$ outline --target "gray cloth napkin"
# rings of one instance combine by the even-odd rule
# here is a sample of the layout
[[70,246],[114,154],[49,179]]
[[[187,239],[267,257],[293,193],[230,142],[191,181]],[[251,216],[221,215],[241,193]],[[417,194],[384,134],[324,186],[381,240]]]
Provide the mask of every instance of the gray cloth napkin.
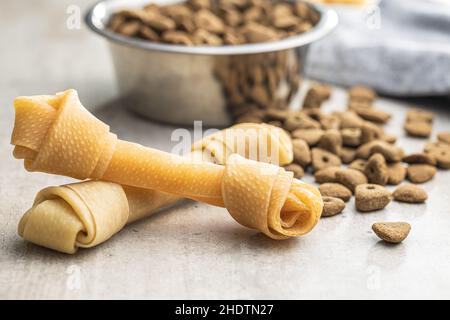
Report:
[[450,95],[450,0],[385,0],[363,8],[351,6],[333,6],[339,15],[340,23],[334,32],[322,40],[312,45],[309,51],[306,69],[307,75],[312,78],[345,86],[364,84],[371,86],[381,93],[400,96]]

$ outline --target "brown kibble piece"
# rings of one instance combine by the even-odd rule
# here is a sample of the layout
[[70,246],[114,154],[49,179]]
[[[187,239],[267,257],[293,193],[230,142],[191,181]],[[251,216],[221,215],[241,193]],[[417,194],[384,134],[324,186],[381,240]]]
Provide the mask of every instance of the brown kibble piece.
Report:
[[444,142],[438,141],[429,141],[425,144],[424,151],[426,153],[431,153],[437,150],[443,149],[447,149],[450,150],[450,146]]
[[356,147],[360,145],[361,143],[361,129],[357,128],[346,128],[341,130],[341,134],[343,143],[343,145],[352,147]]
[[422,203],[426,201],[428,197],[427,193],[423,189],[418,186],[413,184],[408,183],[400,186],[393,192],[393,196],[396,201],[411,203]]
[[355,113],[352,111],[347,111],[343,112],[337,113],[335,114],[340,118],[341,124],[340,122],[340,127],[341,129],[348,128],[361,128],[364,122],[364,120]]
[[362,124],[361,129],[361,136],[360,140],[361,144],[366,144],[364,143],[370,142],[374,140],[379,140],[384,134],[382,129],[375,124],[366,121]]
[[356,152],[356,158],[368,159],[372,154],[376,153],[380,153],[383,155],[387,162],[398,162],[402,159],[403,155],[403,150],[396,146],[380,140],[375,140],[364,144],[359,147]]
[[261,123],[263,122],[261,118],[257,116],[249,114],[245,114],[243,115],[238,117],[235,121],[236,124],[243,123]]
[[388,176],[388,182],[386,182],[390,185],[397,185],[401,183],[406,177],[407,170],[403,164],[399,162],[396,163],[388,164],[387,172]]
[[349,96],[349,100],[354,100],[365,101],[369,103],[372,103],[376,97],[376,95],[375,91],[370,88],[366,86],[361,85],[357,85],[350,88],[348,92]]
[[163,32],[166,31],[173,30],[176,28],[176,24],[174,20],[170,19],[170,18],[158,13],[155,11],[147,11],[145,15],[142,17],[142,21],[147,25],[151,27],[152,29]]
[[327,130],[320,139],[318,147],[328,151],[334,154],[339,155],[342,147],[342,139],[340,134],[339,131],[335,130]]
[[365,108],[372,108],[372,103],[367,101],[361,100],[349,100],[348,102],[348,106],[347,106],[349,110],[353,110]]
[[450,169],[450,149],[442,149],[434,152],[433,155],[436,159],[438,167],[442,169]]
[[[340,127],[340,120],[336,115],[330,114],[321,114],[319,118],[319,121],[321,125],[322,129],[326,130],[335,129],[333,130],[338,130]],[[316,109],[310,109],[313,110],[318,110]]]
[[443,132],[438,133],[437,137],[439,141],[449,144],[450,147],[450,131],[445,131]]
[[356,187],[362,184],[367,184],[368,180],[364,173],[360,171],[354,169],[350,169],[348,168],[346,169],[341,169],[339,170],[335,173],[336,179],[335,181],[340,183],[347,187],[349,189],[350,189],[354,194]]
[[200,45],[205,45],[203,44],[214,46],[219,46],[223,44],[223,42],[221,38],[215,34],[212,33],[204,29],[197,29],[193,34],[193,39],[194,37],[195,44]]
[[363,144],[357,148],[356,153],[356,157],[362,159],[367,159],[370,157],[371,153],[371,148],[380,142],[378,141],[380,140],[375,140]]
[[294,178],[301,179],[304,175],[304,170],[300,165],[293,163],[290,164],[283,167],[287,171],[293,172],[294,174]]
[[415,137],[425,138],[430,136],[432,132],[432,127],[430,123],[429,122],[421,121],[410,121],[405,124],[404,128],[408,135]]
[[280,29],[289,29],[294,27],[298,25],[300,22],[299,18],[295,16],[291,15],[288,15],[284,16],[277,16],[273,21],[273,26]]
[[434,114],[431,112],[416,108],[411,108],[413,109],[408,110],[407,115],[406,122],[426,122],[431,123],[433,122]]
[[273,120],[265,122],[268,124],[282,128],[282,122],[277,120]]
[[328,167],[340,166],[342,164],[340,158],[334,154],[330,152],[323,149],[318,148],[314,148],[312,151],[312,163],[314,170],[315,171]]
[[408,166],[407,171],[407,175],[409,180],[414,183],[423,183],[428,181],[432,179],[436,173],[436,167],[426,164],[413,164]]
[[160,38],[157,32],[154,31],[154,30],[147,26],[141,26],[140,30],[139,32],[142,37],[151,41],[157,42]]
[[286,120],[285,121],[284,125],[285,129],[292,132],[298,129],[320,129],[321,126],[319,122],[313,119],[304,113],[300,112],[293,112],[295,113],[290,113]]
[[196,10],[203,9],[209,9],[211,5],[211,4],[210,0],[187,0],[187,2],[190,6]]
[[329,86],[322,84],[313,84],[309,89],[305,97],[303,104],[303,108],[320,108],[321,104],[330,97],[331,93],[331,90]]
[[352,162],[355,159],[356,155],[356,150],[351,148],[342,147],[339,153],[339,155],[341,159],[344,164],[348,164]]
[[139,30],[140,30],[141,24],[139,21],[132,21],[124,23],[118,28],[117,32],[125,36],[134,36],[134,35],[138,34]]
[[250,95],[254,102],[255,102],[262,107],[266,107],[267,106],[269,102],[269,98],[267,90],[261,85],[254,85],[251,90]]
[[383,134],[381,137],[381,140],[386,142],[390,144],[394,144],[397,140],[397,137],[394,135],[387,134]]
[[304,140],[298,139],[292,139],[294,158],[294,162],[304,167],[311,163],[311,153],[308,145]]
[[[155,42],[162,42],[186,45],[186,41],[174,40],[172,35],[167,42],[161,34],[167,31],[178,31],[187,32],[194,45],[210,45],[215,46],[224,44],[231,45],[236,45],[248,43],[272,41],[291,36],[308,31],[320,21],[320,14],[310,9],[308,5],[302,6],[308,10],[303,10],[301,15],[297,15],[299,5],[284,2],[274,3],[268,0],[222,0],[214,4],[209,0],[189,0],[185,2],[165,5],[151,4],[146,5],[141,8],[133,8],[121,10],[113,14],[108,22],[107,29],[128,36],[149,40]],[[298,87],[299,77],[292,74],[288,80],[290,86]],[[279,60],[274,67],[280,69],[278,76],[282,77],[285,72],[282,67],[286,61]]]
[[276,109],[270,108],[272,109],[267,109],[266,113],[265,115],[267,120],[272,120],[285,121],[289,114],[289,111]]
[[321,184],[325,183],[334,182],[336,181],[336,172],[341,169],[338,165],[334,167],[327,167],[320,170],[314,173],[314,177],[316,182]]
[[314,146],[318,144],[320,140],[324,133],[324,130],[320,129],[297,129],[292,132],[292,138],[296,138],[301,139],[307,142],[309,146]]
[[118,31],[120,27],[126,20],[126,18],[122,15],[120,13],[113,15],[112,18],[111,18],[108,23],[108,27],[111,31],[118,32]]
[[361,107],[352,109],[353,110],[362,118],[368,121],[379,123],[385,123],[391,118],[391,114],[382,110],[377,109],[373,108],[362,108]]
[[436,165],[436,160],[432,155],[425,153],[413,153],[402,158],[402,161],[409,164],[423,164]]
[[402,159],[403,155],[403,150],[398,147],[383,141],[379,141],[373,145],[370,149],[369,151],[369,155],[373,155],[374,153],[378,153],[382,154],[386,161],[389,162],[398,162]]
[[245,25],[242,29],[242,33],[246,38],[249,43],[253,43],[273,41],[279,38],[278,34],[274,29],[255,22],[252,22]]
[[356,187],[355,194],[355,205],[357,210],[361,212],[368,212],[373,211],[380,210],[386,207],[390,203],[391,199],[391,193],[384,187],[379,185],[373,184],[361,184]]
[[223,21],[220,18],[210,11],[206,9],[202,9],[198,11],[197,11],[194,16],[194,22],[197,27],[197,28],[206,30],[207,31],[218,34],[223,33],[225,29]]
[[372,229],[379,238],[387,242],[396,244],[402,242],[409,234],[411,227],[409,223],[405,222],[380,222],[372,224]]
[[324,183],[319,186],[319,190],[322,196],[327,196],[331,197],[338,198],[346,202],[352,197],[352,193],[348,188],[341,184],[337,183]]
[[179,44],[188,46],[192,46],[194,44],[193,42],[187,33],[180,31],[167,31],[163,33],[162,38],[164,41],[170,43],[175,44]]
[[322,213],[322,217],[328,217],[336,215],[340,213],[344,210],[345,206],[345,205],[344,201],[338,198],[331,197],[325,196],[326,197],[322,197],[323,201],[324,204]]
[[348,168],[353,169],[360,171],[364,173],[367,162],[366,160],[362,159],[357,159],[353,161],[352,161],[348,167]]
[[381,185],[385,186],[388,181],[387,165],[384,157],[380,153],[376,153],[371,156],[367,162],[364,172],[367,177],[369,182],[375,184]]
[[436,142],[439,143],[436,147],[433,147],[429,149],[425,149],[425,153],[429,155],[434,159],[435,159],[438,167],[442,169],[450,169],[450,145],[448,148],[446,144],[441,142]]

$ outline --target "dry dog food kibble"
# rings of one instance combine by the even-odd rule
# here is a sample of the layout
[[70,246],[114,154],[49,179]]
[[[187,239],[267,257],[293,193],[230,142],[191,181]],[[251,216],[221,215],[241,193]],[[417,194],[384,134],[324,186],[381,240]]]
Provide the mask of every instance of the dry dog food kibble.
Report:
[[311,163],[311,153],[308,145],[304,140],[298,139],[292,139],[294,158],[294,162],[298,164],[303,167],[305,167]]
[[[286,1],[274,3],[268,0],[251,1],[245,0],[239,2],[232,0],[223,0],[213,3],[209,0],[200,1],[191,0],[186,2],[162,6],[154,4],[148,5],[141,9],[128,9],[117,12],[109,20],[108,29],[126,36],[139,38],[156,42],[163,42],[190,46],[197,45],[207,45],[214,46],[226,44],[231,45],[272,41],[278,40],[308,31],[317,23],[320,17],[316,11],[304,3],[300,4],[302,9],[298,10],[299,4]],[[330,95],[330,89],[321,88],[315,96],[322,98]]]
[[418,121],[410,121],[405,124],[404,128],[408,135],[415,137],[425,138],[430,136],[432,131],[432,127],[430,123],[426,122]]
[[396,163],[388,164],[387,171],[388,177],[388,181],[386,182],[390,185],[397,185],[406,179],[407,170],[406,168],[402,163],[398,162]]
[[335,181],[341,183],[354,193],[357,186],[363,184],[367,184],[368,180],[364,173],[360,172],[362,171],[346,168],[348,169],[341,169],[337,171],[336,170],[335,177],[336,177]]
[[369,156],[370,156],[376,153],[380,153],[384,157],[387,162],[399,162],[402,158],[404,155],[404,153],[402,149],[394,145],[387,143],[383,141],[379,141],[373,145],[369,150]]
[[348,164],[352,162],[355,159],[356,155],[356,150],[352,149],[353,148],[342,147],[339,153],[339,155],[341,159],[344,164]]
[[423,152],[435,159],[436,161],[437,166],[442,169],[450,169],[450,146],[445,143],[439,141],[437,142],[431,143],[427,143]]
[[409,164],[423,164],[436,165],[436,160],[432,155],[425,153],[414,153],[403,157],[402,161]]
[[382,186],[373,184],[361,184],[356,187],[355,194],[355,205],[357,210],[361,212],[368,212],[373,211],[380,210],[386,207],[390,203],[391,199],[391,194],[389,190]]
[[300,179],[304,176],[304,171],[303,167],[295,163],[292,163],[283,167],[287,171],[293,172],[295,178]]
[[402,202],[413,203],[421,203],[426,201],[428,197],[427,193],[423,189],[416,185],[407,183],[400,186],[396,189],[393,193],[394,200]]
[[344,146],[353,147],[358,147],[361,143],[361,129],[359,128],[345,128],[341,130],[341,134],[343,143]]
[[372,228],[376,235],[383,240],[390,243],[399,243],[403,241],[409,234],[411,227],[409,223],[405,222],[379,222],[372,224]]
[[343,112],[339,112],[335,114],[340,118],[340,125],[341,129],[352,128],[361,128],[364,122],[364,120],[355,113],[352,111],[347,111]]
[[327,167],[331,167],[340,166],[341,164],[341,160],[339,157],[332,153],[323,149],[318,148],[314,148],[312,151],[312,164],[315,172],[316,171],[317,171]]
[[288,131],[292,132],[298,129],[319,129],[320,127],[320,123],[316,121],[311,118],[306,114],[301,112],[293,112],[288,116],[284,123],[284,128]]
[[386,185],[389,179],[388,175],[388,171],[386,162],[383,156],[379,153],[376,153],[371,156],[367,162],[364,172],[367,177],[369,182],[375,184],[382,185]]
[[391,117],[391,114],[387,112],[378,109],[372,108],[357,107],[357,108],[353,107],[352,110],[356,112],[360,117],[368,121],[385,124]]
[[381,140],[385,141],[386,142],[391,144],[395,144],[397,140],[397,137],[393,135],[387,134],[383,134],[383,137],[382,135]]
[[342,141],[341,134],[336,130],[327,130],[320,139],[318,147],[328,151],[334,154],[339,155],[342,147]]
[[450,147],[450,131],[445,131],[443,132],[438,133],[437,137],[439,141],[449,144]]
[[322,217],[328,217],[336,215],[340,213],[344,210],[345,206],[345,205],[344,201],[338,198],[330,197],[324,196],[326,197],[322,197],[324,205],[322,213]]
[[353,87],[349,89],[348,93],[349,97],[349,101],[357,101],[364,102],[370,106],[372,104],[376,97],[376,95],[375,91],[370,88],[366,86],[359,85]]
[[319,190],[322,195],[323,196],[327,196],[331,197],[338,198],[346,202],[349,201],[352,196],[352,193],[348,188],[341,184],[337,183],[324,183],[319,186]]
[[303,108],[320,108],[322,103],[329,98],[331,94],[331,90],[329,86],[322,84],[313,84],[309,89],[305,97],[303,104]]
[[413,183],[423,183],[428,181],[432,179],[436,173],[437,171],[435,167],[427,164],[413,164],[408,166],[407,171],[407,176],[409,180]]
[[361,144],[366,144],[364,143],[370,142],[374,140],[380,140],[381,138],[384,134],[382,129],[378,126],[374,124],[367,121],[364,121],[361,127],[361,138],[360,140]]
[[296,138],[301,139],[307,142],[309,146],[314,146],[318,144],[320,140],[324,133],[324,130],[320,129],[299,129],[292,132],[292,138]]
[[425,138],[430,136],[432,132],[433,113],[421,110],[415,108],[408,111],[404,127],[405,130],[408,135],[415,137]]
[[363,173],[364,173],[367,162],[366,160],[362,159],[357,159],[353,161],[352,161],[348,167],[348,168],[357,170],[362,172]]
[[431,123],[433,122],[434,114],[431,112],[416,108],[411,108],[407,113],[406,122],[412,122],[416,121],[421,122],[426,122]]
[[335,182],[336,180],[336,172],[340,170],[340,166],[334,166],[330,167],[327,167],[320,170],[314,173],[315,181],[320,184],[330,182]]

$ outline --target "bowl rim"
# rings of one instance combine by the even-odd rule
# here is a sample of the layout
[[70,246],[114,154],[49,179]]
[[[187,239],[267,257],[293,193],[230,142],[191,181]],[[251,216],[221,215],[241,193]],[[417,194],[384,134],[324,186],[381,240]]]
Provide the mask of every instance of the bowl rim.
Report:
[[[118,0],[100,0],[90,7],[85,16],[85,22],[91,30],[100,35],[113,42],[128,46],[146,50],[198,55],[232,55],[253,54],[273,52],[304,46],[320,39],[332,31],[338,24],[339,19],[337,14],[334,10],[319,4],[307,3],[320,13],[320,20],[312,29],[304,33],[275,41],[238,45],[208,46],[190,46],[167,44],[153,42],[146,40],[124,36],[112,31],[107,30],[100,16],[101,12],[105,13],[108,8],[112,4],[121,2]],[[150,4],[153,1],[145,1]]]

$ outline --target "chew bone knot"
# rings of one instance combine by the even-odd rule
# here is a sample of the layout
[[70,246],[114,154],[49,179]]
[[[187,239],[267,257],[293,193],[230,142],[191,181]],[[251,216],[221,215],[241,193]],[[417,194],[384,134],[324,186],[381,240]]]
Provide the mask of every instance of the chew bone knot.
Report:
[[[260,231],[272,238],[277,239],[301,235],[311,230],[319,219],[322,209],[322,202],[318,189],[293,178],[292,174],[277,166],[244,158],[247,152],[239,156],[233,148],[227,148],[229,154],[222,154],[214,160],[219,164],[205,162],[195,163],[187,159],[118,139],[109,131],[109,127],[89,113],[80,103],[76,91],[69,90],[53,96],[20,97],[15,100],[16,118],[12,137],[15,158],[24,159],[25,168],[30,171],[38,171],[68,176],[80,179],[98,179],[124,185],[122,191],[128,186],[158,191],[192,199],[227,208],[233,218],[243,225]],[[87,234],[81,245],[103,241],[122,228],[129,218],[131,209],[124,205],[120,210],[126,214],[118,213],[111,223],[113,231],[103,232],[101,227],[96,226],[101,218],[91,217],[93,222],[89,223],[74,210],[84,225],[81,230]],[[292,146],[288,137],[281,129],[281,135],[275,137],[271,133],[267,138],[267,143],[278,150],[281,162],[288,163],[292,160]],[[36,197],[36,206],[53,197],[62,198],[73,208],[75,202],[54,194],[49,189]],[[91,201],[86,192],[78,191],[76,185],[66,191],[85,205]],[[196,148],[217,150],[218,138],[207,138]],[[120,186],[116,197],[102,197],[110,201],[128,202],[126,192],[121,194]],[[102,233],[101,237],[92,237],[89,230],[98,230]],[[87,211],[94,217],[97,211],[87,206]],[[229,140],[224,139],[222,145],[228,147]],[[264,125],[247,124],[260,128]],[[105,212],[101,207],[98,212]]]

